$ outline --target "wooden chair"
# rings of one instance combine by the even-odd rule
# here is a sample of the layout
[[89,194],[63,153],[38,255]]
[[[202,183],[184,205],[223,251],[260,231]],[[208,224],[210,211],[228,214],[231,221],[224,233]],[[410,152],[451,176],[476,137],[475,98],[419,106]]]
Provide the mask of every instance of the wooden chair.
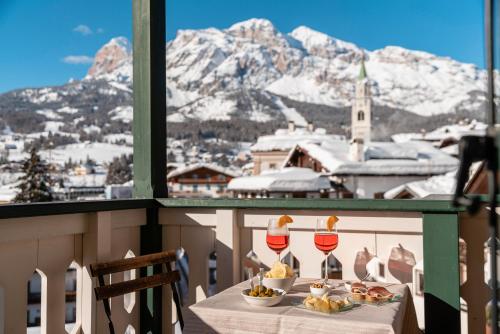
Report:
[[[99,286],[95,288],[96,300],[103,300],[104,305],[104,309],[107,315],[110,334],[115,334],[111,316],[111,310],[109,300],[110,298],[145,289],[161,286],[166,284],[170,284],[181,329],[183,329],[184,325],[180,304],[179,296],[177,292],[176,283],[181,279],[178,270],[172,270],[171,264],[176,261],[176,255],[175,251],[163,252],[119,260],[103,263],[98,263],[90,265],[90,270],[92,277],[98,277]],[[136,269],[156,265],[160,265],[165,264],[166,271],[152,276],[141,277],[136,279],[105,285],[104,279],[104,275]]]

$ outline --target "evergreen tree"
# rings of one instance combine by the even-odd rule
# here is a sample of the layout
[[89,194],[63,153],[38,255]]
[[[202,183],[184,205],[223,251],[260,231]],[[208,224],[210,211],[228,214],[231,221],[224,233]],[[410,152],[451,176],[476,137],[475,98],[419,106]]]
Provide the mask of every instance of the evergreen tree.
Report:
[[22,169],[24,176],[20,177],[21,184],[19,186],[21,191],[17,195],[14,200],[16,202],[23,202],[27,203],[38,202],[47,202],[53,200],[51,185],[51,180],[48,167],[41,159],[35,147],[30,150],[30,156],[24,161]]
[[132,163],[132,155],[128,155],[122,154],[120,158],[116,157],[112,161],[109,166],[106,180],[106,184],[122,184],[132,180],[132,170],[130,166]]

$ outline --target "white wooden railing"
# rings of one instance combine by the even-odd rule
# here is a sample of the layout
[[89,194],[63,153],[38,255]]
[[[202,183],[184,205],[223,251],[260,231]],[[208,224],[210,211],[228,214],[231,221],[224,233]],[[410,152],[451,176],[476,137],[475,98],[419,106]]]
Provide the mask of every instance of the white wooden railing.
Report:
[[[18,218],[0,219],[0,334],[26,334],[27,283],[36,270],[42,275],[41,333],[65,334],[65,273],[72,262],[77,263],[77,319],[71,333],[108,333],[107,324],[101,303],[96,303],[93,291],[95,283],[87,271],[87,264],[132,256],[140,253],[140,226],[146,224],[146,209],[125,210]],[[301,277],[320,277],[324,256],[312,244],[316,218],[328,216],[332,212],[316,210],[236,209],[187,208],[160,208],[158,221],[163,227],[163,249],[184,249],[189,259],[189,290],[186,307],[205,298],[209,293],[209,256],[215,251],[217,258],[216,266],[217,290],[222,290],[244,279],[244,263],[248,263],[247,255],[252,251],[264,266],[272,266],[277,256],[266,245],[265,236],[268,219],[285,213],[293,217],[294,222],[290,227],[290,246],[283,255],[290,251],[296,259]],[[420,324],[423,328],[423,296],[419,292],[418,273],[422,272],[423,248],[422,215],[418,212],[351,211],[338,211],[339,247],[332,253],[342,265],[342,279],[359,279],[362,274],[355,262],[367,254],[374,258],[379,279],[397,283],[403,280],[410,285]],[[117,297],[112,299],[112,314],[117,333],[122,333],[130,326],[138,332],[139,318],[139,295],[133,297]],[[173,313],[170,291],[167,287],[164,291],[164,333],[172,332]],[[474,284],[483,276],[470,276],[462,289],[470,307],[476,300],[468,294],[467,284]],[[402,277],[394,257],[397,253],[404,254],[402,262],[404,271],[410,265],[413,275]],[[124,274],[112,276],[111,281],[122,281]],[[484,242],[483,233],[476,243]],[[474,235],[463,229],[462,235]],[[481,296],[486,294],[486,289],[482,289]],[[470,243],[476,242],[468,237]]]

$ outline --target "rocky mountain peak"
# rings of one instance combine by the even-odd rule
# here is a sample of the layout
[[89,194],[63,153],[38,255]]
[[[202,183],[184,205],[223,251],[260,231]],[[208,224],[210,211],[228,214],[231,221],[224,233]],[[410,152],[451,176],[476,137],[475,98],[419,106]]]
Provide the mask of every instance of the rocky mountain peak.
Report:
[[106,44],[96,53],[93,64],[88,72],[88,76],[95,77],[102,75],[111,73],[123,64],[123,62],[129,58],[131,54],[131,47],[130,43],[127,38],[123,37],[117,37],[112,39]]

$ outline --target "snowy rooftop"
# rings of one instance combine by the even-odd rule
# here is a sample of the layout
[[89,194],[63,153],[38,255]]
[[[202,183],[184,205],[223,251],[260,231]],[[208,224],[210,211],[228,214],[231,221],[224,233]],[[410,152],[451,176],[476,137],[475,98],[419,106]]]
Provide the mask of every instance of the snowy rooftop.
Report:
[[337,141],[333,142],[324,142],[320,144],[317,143],[305,142],[298,144],[294,151],[290,152],[289,156],[285,161],[285,166],[295,150],[305,151],[308,155],[320,162],[326,172],[337,175],[435,175],[447,173],[457,168],[458,160],[435,148],[430,143],[417,141],[413,142],[398,143],[388,142],[370,142],[365,145],[364,149],[365,161],[359,162],[351,160],[349,152],[350,144],[344,141]]
[[305,168],[290,167],[275,171],[266,171],[257,176],[248,176],[236,178],[230,181],[228,185],[228,190],[249,191],[287,192],[300,191],[306,191],[317,192],[321,190],[330,188],[330,182],[327,175],[314,172],[311,169]]
[[394,199],[399,194],[405,191],[413,195],[414,198],[423,198],[432,195],[446,195],[453,194],[456,186],[456,170],[443,175],[434,176],[426,180],[416,181],[404,184],[389,190],[384,193],[384,199]]
[[251,147],[252,152],[282,151],[290,151],[297,143],[304,141],[309,141],[321,143],[327,141],[345,141],[345,136],[341,135],[334,135],[326,133],[325,129],[318,128],[312,132],[305,128],[297,128],[291,132],[287,129],[279,129],[272,135],[263,136],[259,137],[256,144]]
[[420,141],[441,141],[448,138],[452,138],[458,140],[463,136],[468,135],[485,135],[487,127],[487,124],[474,120],[469,123],[465,123],[449,125],[444,126],[430,132],[426,133],[405,133],[393,135],[392,138],[395,142]]
[[180,167],[174,170],[167,175],[167,178],[169,178],[177,176],[202,168],[207,168],[222,174],[225,174],[232,177],[237,177],[241,174],[237,171],[213,164],[205,163],[195,163],[197,164],[192,164],[184,167]]

